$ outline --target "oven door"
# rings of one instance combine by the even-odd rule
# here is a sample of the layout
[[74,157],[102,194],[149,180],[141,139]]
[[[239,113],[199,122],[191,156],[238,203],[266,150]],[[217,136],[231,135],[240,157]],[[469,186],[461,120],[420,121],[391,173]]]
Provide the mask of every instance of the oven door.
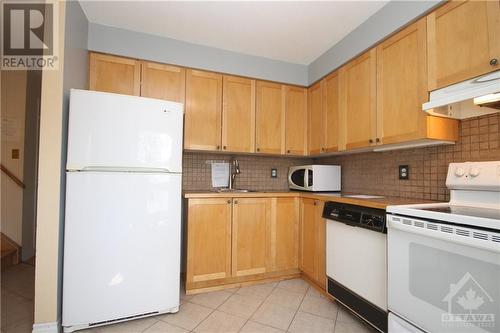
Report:
[[500,233],[391,215],[388,215],[388,302],[389,310],[402,317],[427,332],[468,332],[500,332]]

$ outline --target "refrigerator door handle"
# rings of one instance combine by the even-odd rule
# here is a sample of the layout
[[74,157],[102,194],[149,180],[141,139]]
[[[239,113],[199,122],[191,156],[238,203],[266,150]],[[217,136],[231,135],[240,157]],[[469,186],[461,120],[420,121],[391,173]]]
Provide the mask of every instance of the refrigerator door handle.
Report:
[[72,171],[95,172],[126,172],[149,173],[181,173],[180,171],[176,172],[172,171],[167,168],[154,168],[132,167],[128,167],[106,166],[84,166],[86,167],[68,169],[67,171]]

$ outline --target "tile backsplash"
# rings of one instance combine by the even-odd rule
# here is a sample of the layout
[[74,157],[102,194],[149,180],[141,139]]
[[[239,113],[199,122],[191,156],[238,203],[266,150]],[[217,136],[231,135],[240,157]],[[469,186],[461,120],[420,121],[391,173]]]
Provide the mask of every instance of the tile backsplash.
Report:
[[[185,152],[183,159],[183,191],[195,191],[199,190],[204,191],[212,189],[211,178],[211,162],[229,162],[232,157],[236,158],[239,162],[241,173],[237,176],[233,187],[254,190],[288,190],[287,176],[289,167],[295,165],[310,164],[313,159],[303,158],[298,158],[258,156],[223,154],[217,154],[194,152]],[[271,169],[276,167],[278,174],[278,178],[271,178]]]
[[[374,194],[419,199],[439,200],[444,201],[449,200],[449,193],[445,184],[448,164],[452,162],[500,160],[500,137],[499,133],[500,113],[464,120],[460,124],[460,137],[458,142],[454,145],[379,152],[373,152],[314,158],[292,158],[188,152],[184,154],[183,189],[188,191],[211,190],[211,161],[229,161],[233,156],[239,160],[241,173],[236,178],[235,187],[256,190],[288,190],[287,175],[289,166],[307,164],[336,164],[342,166],[342,191],[366,194]],[[398,180],[398,165],[409,165],[410,175],[409,180]],[[277,168],[278,178],[271,178],[271,168]]]
[[[473,118],[461,121],[459,141],[454,145],[449,145],[416,149],[363,153],[328,157],[315,159],[314,162],[320,164],[337,164],[342,166],[342,191],[350,192],[403,197],[417,199],[425,199],[445,201],[449,200],[449,192],[445,186],[448,164],[454,162],[500,160],[500,138],[499,133],[500,113],[491,115]],[[398,165],[409,165],[410,175],[409,180],[398,180]]]

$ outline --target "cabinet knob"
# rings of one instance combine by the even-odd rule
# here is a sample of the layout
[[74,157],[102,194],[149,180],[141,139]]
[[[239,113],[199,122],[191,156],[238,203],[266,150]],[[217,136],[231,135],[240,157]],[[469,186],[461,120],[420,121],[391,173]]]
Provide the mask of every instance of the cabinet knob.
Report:
[[314,201],[313,204],[315,207],[317,205],[317,201]]
[[238,204],[238,200],[234,200],[234,204]]
[[380,139],[378,138],[376,138],[376,142],[380,142]]
[[223,146],[223,149],[226,150],[227,148],[227,146]]
[[231,202],[231,200],[227,200],[227,203],[230,204]]
[[323,147],[322,146],[321,151],[325,152],[323,151],[325,151],[327,150]]
[[257,150],[258,153],[260,150],[260,148],[255,149]]
[[369,143],[373,143],[373,139],[369,139]]
[[216,149],[219,150],[220,148],[219,144],[218,146],[217,144]]
[[498,59],[496,58],[494,58],[490,60],[489,64],[492,66],[497,66],[498,64]]
[[290,154],[292,152],[289,150],[287,150],[287,153]]

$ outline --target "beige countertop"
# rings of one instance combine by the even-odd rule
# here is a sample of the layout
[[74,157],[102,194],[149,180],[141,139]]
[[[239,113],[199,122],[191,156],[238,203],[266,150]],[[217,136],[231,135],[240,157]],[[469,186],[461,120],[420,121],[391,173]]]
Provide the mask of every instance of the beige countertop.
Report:
[[187,191],[183,194],[186,199],[203,198],[234,198],[261,197],[265,198],[282,197],[298,197],[315,199],[325,201],[332,201],[374,208],[384,209],[388,206],[393,205],[401,205],[434,202],[427,200],[384,196],[377,198],[358,198],[350,197],[356,193],[332,192],[324,193],[297,191],[267,191],[245,192],[226,192],[204,191]]

